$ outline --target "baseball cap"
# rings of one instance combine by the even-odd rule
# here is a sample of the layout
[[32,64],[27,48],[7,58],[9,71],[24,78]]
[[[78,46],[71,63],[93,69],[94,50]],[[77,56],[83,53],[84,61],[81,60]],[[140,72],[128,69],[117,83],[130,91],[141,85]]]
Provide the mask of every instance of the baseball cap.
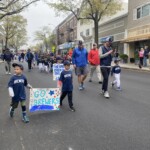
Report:
[[80,39],[78,42],[78,45],[83,45],[83,43]]
[[114,60],[114,64],[115,63],[119,61],[121,60],[118,58]]
[[21,70],[25,70],[24,69],[23,65],[15,63],[13,63],[12,66],[13,67],[15,68],[17,66],[18,68],[19,66]]
[[64,67],[66,65],[70,65],[70,62],[68,61],[64,61]]
[[113,41],[111,37],[107,37],[109,38],[106,38],[105,42],[112,42]]
[[62,58],[60,57],[56,57],[56,60],[62,60]]

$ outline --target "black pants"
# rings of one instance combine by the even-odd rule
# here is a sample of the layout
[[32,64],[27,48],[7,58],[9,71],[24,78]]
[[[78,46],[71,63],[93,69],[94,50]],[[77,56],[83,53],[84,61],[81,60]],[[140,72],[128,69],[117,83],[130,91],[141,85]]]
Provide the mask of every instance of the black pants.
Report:
[[103,78],[102,90],[104,91],[104,92],[108,90],[108,84],[110,71],[111,69],[107,67],[103,67],[102,66],[101,71]]
[[70,109],[72,106],[73,108],[72,95],[72,91],[63,91],[60,98],[60,105],[62,105],[62,103],[63,99],[67,96],[65,95],[68,95],[68,101]]
[[32,62],[32,60],[28,60],[28,69],[31,70]]
[[143,57],[140,57],[140,65],[143,66]]

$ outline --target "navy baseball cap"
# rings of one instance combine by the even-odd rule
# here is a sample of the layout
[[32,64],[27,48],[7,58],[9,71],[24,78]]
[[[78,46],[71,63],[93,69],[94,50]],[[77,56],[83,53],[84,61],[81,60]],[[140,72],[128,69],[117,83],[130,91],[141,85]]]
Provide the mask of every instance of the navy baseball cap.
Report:
[[83,45],[83,43],[80,39],[78,42],[78,45]]
[[64,61],[64,66],[68,65],[69,67],[70,63],[69,61],[68,61]]
[[56,60],[62,60],[62,58],[60,57],[56,57]]
[[12,66],[13,67],[15,68],[17,66],[18,68],[19,66],[21,70],[25,70],[24,69],[23,65],[15,63],[13,63]]

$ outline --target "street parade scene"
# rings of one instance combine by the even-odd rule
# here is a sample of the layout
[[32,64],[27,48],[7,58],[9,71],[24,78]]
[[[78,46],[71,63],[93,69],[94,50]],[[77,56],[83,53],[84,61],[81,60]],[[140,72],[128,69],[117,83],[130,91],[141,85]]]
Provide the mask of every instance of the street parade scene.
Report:
[[150,150],[150,79],[150,0],[79,0],[75,1],[69,0],[64,1],[60,0],[26,0],[22,1],[14,0],[1,0],[0,3],[0,150]]

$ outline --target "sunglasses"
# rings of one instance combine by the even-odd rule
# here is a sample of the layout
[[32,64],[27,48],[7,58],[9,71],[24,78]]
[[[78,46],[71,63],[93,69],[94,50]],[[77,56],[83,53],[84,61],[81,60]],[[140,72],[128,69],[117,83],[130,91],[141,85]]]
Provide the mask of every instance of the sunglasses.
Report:
[[92,45],[95,46],[97,45]]

